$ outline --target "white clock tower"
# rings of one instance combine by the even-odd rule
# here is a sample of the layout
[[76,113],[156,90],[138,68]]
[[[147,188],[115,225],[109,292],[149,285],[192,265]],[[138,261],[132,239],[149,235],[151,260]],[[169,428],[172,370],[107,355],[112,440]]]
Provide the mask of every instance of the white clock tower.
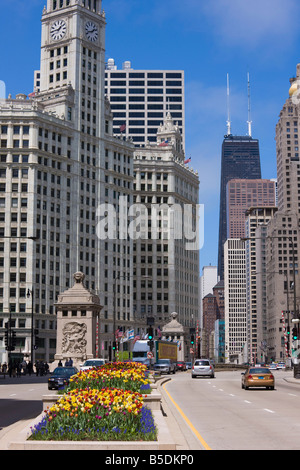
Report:
[[[104,88],[105,66],[105,15],[101,8],[102,0],[47,0],[47,8],[44,9],[42,19],[41,67],[40,90],[41,94],[50,93],[57,93],[65,87],[72,88],[74,93],[74,105],[61,110],[64,115],[68,115],[78,130],[94,137],[102,137],[101,127],[104,120]],[[60,108],[56,107],[56,112]]]
[[[25,327],[28,332],[24,352],[33,359],[51,362],[55,356],[56,320],[54,316],[55,300],[70,287],[72,273],[80,272],[85,275],[87,290],[97,294],[103,303],[102,322],[97,318],[98,331],[97,354],[109,358],[116,327],[133,327],[133,266],[132,261],[133,241],[99,236],[97,230],[99,219],[97,207],[109,204],[118,207],[119,198],[126,198],[129,207],[133,201],[133,144],[130,140],[113,136],[113,116],[109,102],[105,97],[105,34],[106,22],[101,0],[48,0],[42,14],[41,61],[40,70],[35,71],[36,85],[33,93],[28,96],[21,94],[15,99],[9,97],[0,110],[0,184],[2,188],[0,210],[0,286],[3,291],[0,307],[0,329],[11,318],[22,326],[16,335],[23,340]],[[83,324],[89,315],[86,308],[73,309],[69,316]],[[39,347],[36,352],[30,332],[39,329]],[[0,362],[8,359],[0,351]],[[67,317],[67,310],[61,314]]]

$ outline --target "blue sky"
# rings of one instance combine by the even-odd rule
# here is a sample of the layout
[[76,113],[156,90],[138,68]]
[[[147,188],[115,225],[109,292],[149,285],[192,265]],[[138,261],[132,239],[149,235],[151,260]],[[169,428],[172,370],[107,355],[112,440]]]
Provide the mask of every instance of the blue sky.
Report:
[[[250,72],[252,105],[253,137],[260,139],[262,178],[276,178],[276,161],[275,128],[281,108],[288,97],[289,78],[295,75],[297,64],[300,60],[300,0],[184,0],[102,0],[107,19],[106,42],[106,59],[113,58],[120,69],[124,60],[131,60],[134,69],[184,69],[186,81],[186,154],[192,157],[192,167],[198,170],[201,183],[200,190],[200,202],[205,205],[205,235],[204,246],[201,252],[201,266],[217,263],[221,152],[222,138],[226,132],[226,75],[230,74],[232,134],[247,134],[247,73]],[[20,92],[28,93],[32,91],[33,71],[39,68],[40,56],[40,20],[45,0],[0,0],[0,38],[1,44],[0,79],[6,83],[6,94],[11,93],[13,97]]]

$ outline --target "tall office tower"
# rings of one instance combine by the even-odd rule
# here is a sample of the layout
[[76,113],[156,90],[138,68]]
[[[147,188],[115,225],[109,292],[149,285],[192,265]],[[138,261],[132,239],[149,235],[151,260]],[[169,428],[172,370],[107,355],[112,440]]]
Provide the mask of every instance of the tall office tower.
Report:
[[276,204],[276,189],[275,182],[270,180],[263,180],[257,179],[253,180],[249,179],[233,179],[228,182],[227,187],[227,238],[241,238],[245,236],[246,211],[252,207],[262,207],[269,206],[274,207]]
[[219,346],[210,341],[211,339],[215,339],[215,335],[214,330],[217,322],[224,320],[224,282],[220,281],[213,287],[212,292],[206,295],[203,299],[203,328],[201,334],[201,352],[202,356],[207,357],[214,357],[214,349],[219,350]]
[[220,279],[224,279],[224,244],[227,238],[227,215],[226,211],[227,205],[227,183],[232,179],[261,179],[260,153],[259,150],[259,141],[249,136],[239,136],[227,135],[224,139],[222,147],[221,175],[220,194],[219,236],[218,257],[218,274]]
[[[246,212],[245,237],[252,239],[246,241],[245,245],[246,267],[246,283],[247,313],[247,339],[248,361],[252,363],[265,361],[266,347],[267,343],[266,312],[266,267],[265,263],[267,238],[266,239],[267,225],[274,216],[277,211],[274,200],[273,207],[262,206],[249,208]],[[275,193],[272,191],[273,197]]]
[[247,362],[247,315],[246,292],[246,278],[245,249],[244,242],[239,239],[229,239],[225,242],[224,249],[224,282],[225,304],[225,362],[231,362],[242,363]]
[[[274,209],[276,202],[276,190],[274,181],[257,179],[233,179],[228,182],[227,187],[227,237],[228,240],[254,236],[253,229],[260,223],[266,224],[274,213]],[[258,346],[257,343],[257,335],[258,329],[257,325],[256,290],[255,239],[247,242],[245,254],[246,271],[245,284],[245,290],[240,289],[237,291],[229,286],[230,298],[230,308],[233,309],[234,304],[238,305],[241,301],[241,291],[245,295],[246,309],[245,325],[247,332],[247,340],[244,351],[244,359],[247,355],[250,361],[256,358]],[[237,252],[235,269],[237,273],[241,264],[240,256]],[[234,267],[235,260],[234,253],[234,249],[232,246],[231,251],[231,266]],[[244,331],[240,334],[243,338]],[[237,249],[239,253],[239,245]]]
[[[113,138],[111,109],[104,95],[105,18],[101,0],[48,0],[42,14],[41,62],[38,92],[29,99],[20,93],[15,100],[10,98],[0,102],[0,281],[1,303],[0,324],[2,336],[8,317],[17,332],[17,351],[30,356],[31,315],[35,316],[33,327],[39,329],[40,342],[33,359],[53,360],[55,352],[56,325],[53,306],[60,292],[71,286],[73,274],[78,271],[85,273],[85,285],[98,293],[104,306],[100,323],[103,346],[100,353],[107,357],[110,343],[114,338],[113,329],[116,321],[132,322],[132,291],[130,283],[132,279],[131,242],[127,240],[110,239],[100,236],[97,229],[100,213],[97,209],[107,202],[118,209],[118,200],[122,194],[130,205],[133,181],[133,145],[127,141]],[[7,360],[3,344],[1,362]]]
[[114,120],[114,134],[118,134],[122,133],[125,136],[130,136],[136,146],[145,145],[148,143],[155,143],[157,130],[169,110],[175,123],[177,123],[182,135],[183,148],[185,148],[185,110],[184,71],[180,70],[134,70],[131,66],[131,62],[128,61],[123,64],[122,70],[118,70],[113,59],[109,59],[106,69],[105,75],[106,79],[105,86],[105,92],[111,104]]
[[299,306],[300,280],[298,267],[299,261],[299,242],[300,181],[299,140],[300,125],[299,118],[300,105],[299,94],[300,65],[298,63],[296,76],[290,80],[289,97],[282,108],[276,128],[277,166],[278,196],[278,211],[268,225],[267,230],[268,239],[267,260],[267,302],[269,355],[271,359],[285,359],[284,336],[281,312],[284,312],[286,325],[291,325],[291,320],[299,314]]
[[200,277],[200,319],[199,324],[200,328],[202,327],[203,323],[203,298],[208,294],[213,292],[213,287],[217,284],[218,280],[217,270],[217,266],[213,266],[209,265],[211,266],[204,266],[202,269],[202,274]]
[[[134,309],[137,321],[141,321],[147,317],[154,317],[156,327],[162,325],[169,317],[172,312],[178,312],[180,323],[185,327],[195,327],[198,319],[199,297],[199,247],[190,245],[188,239],[192,242],[198,224],[196,207],[199,201],[199,175],[185,164],[185,157],[182,145],[182,136],[179,128],[168,113],[162,125],[158,128],[156,145],[150,144],[134,151],[134,171],[135,181],[134,196],[136,205],[140,208],[140,212],[143,217],[140,223],[140,235],[134,245]],[[184,218],[183,211],[188,209],[190,214],[189,218]],[[192,230],[189,237],[188,230]],[[168,144],[163,143],[167,140]]]

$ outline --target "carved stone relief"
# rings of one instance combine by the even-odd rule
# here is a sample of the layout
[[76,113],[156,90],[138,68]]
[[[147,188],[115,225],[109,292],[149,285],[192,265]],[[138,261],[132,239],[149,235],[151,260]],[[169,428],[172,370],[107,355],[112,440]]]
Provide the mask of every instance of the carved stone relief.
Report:
[[87,342],[85,338],[87,331],[87,327],[85,323],[70,322],[65,325],[63,329],[62,352],[64,354],[69,354],[67,355],[76,354],[82,354],[82,355],[86,354],[86,348]]

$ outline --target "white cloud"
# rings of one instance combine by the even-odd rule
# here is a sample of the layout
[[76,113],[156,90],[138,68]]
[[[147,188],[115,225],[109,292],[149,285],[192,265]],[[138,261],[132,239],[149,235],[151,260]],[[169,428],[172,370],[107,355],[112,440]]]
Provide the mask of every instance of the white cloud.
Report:
[[[205,86],[202,82],[192,81],[186,83],[186,123],[187,141],[193,145],[199,138],[210,143],[214,142],[226,133],[227,109],[227,78],[224,74],[224,86]],[[232,81],[230,92],[230,112],[232,124],[232,132],[235,134],[246,134],[247,130],[248,107],[247,100],[247,76],[245,76],[244,84],[244,88],[238,87]]]
[[299,4],[294,0],[251,0],[251,2],[244,0],[215,0],[212,2],[205,2],[204,10],[207,17],[214,22],[214,31],[221,36],[224,41],[230,44],[240,41],[244,44],[246,43],[251,46],[256,46],[264,41],[268,42],[273,41],[275,37],[279,40],[283,40],[286,44],[286,34],[289,38],[295,31],[297,24],[295,20],[299,11]]
[[5,99],[6,97],[6,86],[4,81],[0,80],[0,99]]
[[210,29],[213,35],[219,38],[224,46],[233,46],[253,48],[259,47],[264,48],[267,46],[273,45],[274,50],[284,44],[285,48],[288,41],[295,39],[297,34],[299,34],[299,27],[298,20],[300,12],[300,4],[299,0],[211,0],[186,0],[183,5],[181,0],[173,0],[173,7],[168,16],[178,17],[179,13],[186,29],[202,31]]

